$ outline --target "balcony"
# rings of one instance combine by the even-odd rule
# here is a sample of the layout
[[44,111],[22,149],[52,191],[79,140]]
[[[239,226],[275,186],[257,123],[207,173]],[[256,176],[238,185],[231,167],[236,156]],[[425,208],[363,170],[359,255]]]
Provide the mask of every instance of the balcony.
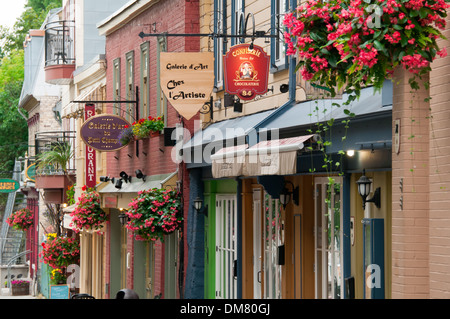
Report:
[[61,85],[67,85],[71,83],[72,79],[72,74],[75,70],[75,60],[74,39],[75,25],[74,21],[56,21],[47,24],[45,30],[45,79],[47,83]]
[[[76,176],[74,152],[76,139],[76,132],[72,131],[66,131],[64,132],[59,131],[55,132],[43,132],[37,133],[35,138],[36,158],[37,167],[36,172],[36,179],[35,184],[36,188],[44,191],[44,202],[52,204],[60,204],[66,202],[66,191],[69,186],[75,183]],[[45,166],[39,165],[44,162]]]

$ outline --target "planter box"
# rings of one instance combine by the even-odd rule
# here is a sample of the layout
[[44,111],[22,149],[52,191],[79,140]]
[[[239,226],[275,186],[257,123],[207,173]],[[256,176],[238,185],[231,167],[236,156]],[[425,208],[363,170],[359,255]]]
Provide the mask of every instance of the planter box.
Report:
[[18,296],[29,295],[29,285],[24,286],[18,287],[12,286],[11,291],[13,296]]

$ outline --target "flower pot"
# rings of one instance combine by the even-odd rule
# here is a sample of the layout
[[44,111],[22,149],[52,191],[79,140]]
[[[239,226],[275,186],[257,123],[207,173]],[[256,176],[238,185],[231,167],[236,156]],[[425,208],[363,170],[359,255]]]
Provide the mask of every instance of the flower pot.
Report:
[[151,137],[156,137],[162,134],[161,133],[160,131],[152,131],[150,134]]
[[12,295],[15,296],[29,295],[29,285],[24,285],[26,286],[20,286],[18,287],[12,286],[11,292],[12,290]]

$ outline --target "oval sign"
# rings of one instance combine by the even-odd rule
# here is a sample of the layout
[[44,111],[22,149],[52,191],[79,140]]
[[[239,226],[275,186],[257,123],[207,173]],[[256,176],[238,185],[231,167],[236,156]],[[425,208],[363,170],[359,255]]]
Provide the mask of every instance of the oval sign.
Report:
[[81,137],[86,145],[98,151],[116,151],[128,145],[122,145],[119,139],[119,135],[127,126],[131,128],[131,124],[122,117],[114,115],[103,114],[91,117],[83,124],[80,131]]
[[20,184],[18,181],[10,179],[0,179],[0,193],[10,193],[15,192],[20,188]]

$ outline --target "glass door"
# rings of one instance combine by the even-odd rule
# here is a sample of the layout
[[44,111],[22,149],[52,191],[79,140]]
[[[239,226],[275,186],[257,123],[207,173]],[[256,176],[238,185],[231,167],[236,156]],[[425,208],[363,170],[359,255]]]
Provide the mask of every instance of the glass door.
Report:
[[261,236],[262,232],[261,225],[262,216],[261,203],[261,189],[254,189],[253,192],[253,295],[255,299],[261,299],[262,293],[262,261]]
[[314,230],[315,242],[315,295],[317,299],[336,299],[343,298],[342,256],[342,232],[341,228],[342,222],[342,178],[335,177],[332,183],[329,178],[315,178],[315,226]]
[[277,299],[281,298],[281,280],[282,276],[281,271],[281,267],[278,261],[278,250],[280,246],[284,244],[283,232],[282,231],[281,209],[281,205],[278,199],[273,199],[270,195],[266,193],[264,199],[264,230],[263,228],[264,236],[264,281],[263,298],[268,299]]
[[237,297],[237,254],[236,250],[237,246],[237,240],[236,235],[237,227],[236,204],[236,195],[217,195],[216,198],[216,280],[216,298],[221,299],[233,299]]

